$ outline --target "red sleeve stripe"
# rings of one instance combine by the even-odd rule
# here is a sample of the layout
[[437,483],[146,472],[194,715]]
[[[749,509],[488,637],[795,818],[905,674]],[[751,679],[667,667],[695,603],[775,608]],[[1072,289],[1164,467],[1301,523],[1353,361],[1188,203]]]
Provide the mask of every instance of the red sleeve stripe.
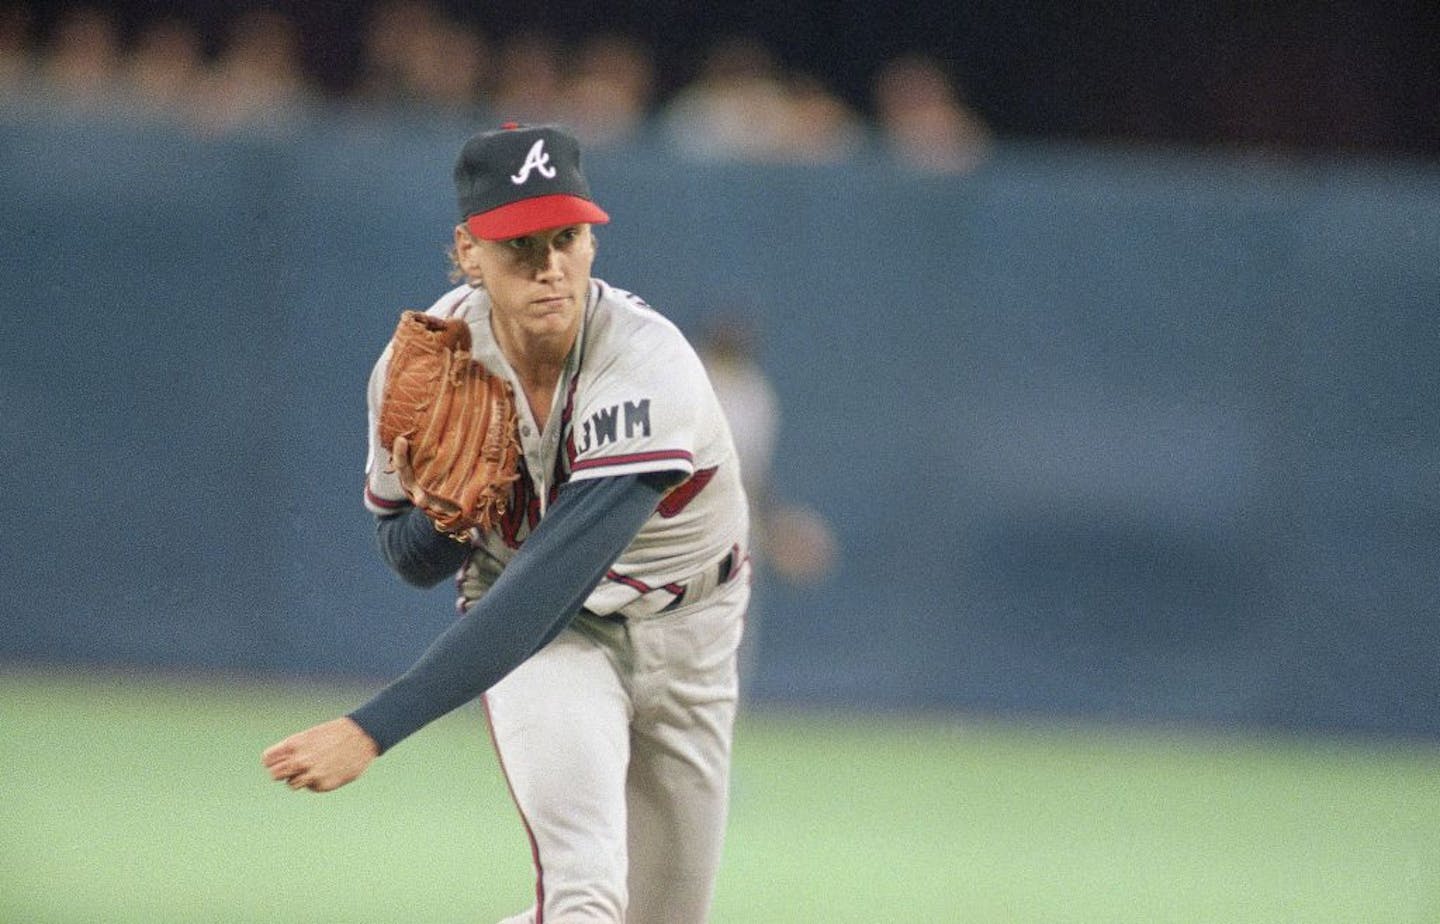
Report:
[[675,460],[693,464],[693,456],[690,452],[682,450],[664,450],[590,459],[575,462],[572,467],[572,471],[579,471],[596,468],[619,466],[656,461]]
[[365,498],[372,505],[382,509],[398,511],[410,506],[408,500],[394,500],[380,497],[370,490],[368,483],[365,488]]

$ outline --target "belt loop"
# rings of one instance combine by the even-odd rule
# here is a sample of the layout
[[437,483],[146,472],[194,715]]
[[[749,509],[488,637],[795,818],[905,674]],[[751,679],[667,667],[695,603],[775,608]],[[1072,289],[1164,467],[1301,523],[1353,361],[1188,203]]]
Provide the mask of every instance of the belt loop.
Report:
[[743,561],[738,543],[733,545],[730,551],[719,564],[718,583],[722,585],[729,582],[738,572]]

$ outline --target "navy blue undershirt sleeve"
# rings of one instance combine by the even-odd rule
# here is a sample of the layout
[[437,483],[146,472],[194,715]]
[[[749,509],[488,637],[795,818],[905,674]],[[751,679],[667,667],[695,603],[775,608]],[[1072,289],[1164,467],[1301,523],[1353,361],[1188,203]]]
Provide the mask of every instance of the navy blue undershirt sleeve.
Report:
[[457,542],[434,528],[433,521],[419,508],[411,507],[403,513],[377,518],[377,545],[386,564],[407,583],[422,588],[433,587],[455,574],[469,554],[469,545]]
[[482,694],[561,631],[579,611],[587,597],[651,515],[665,492],[682,475],[668,472],[660,475],[626,476],[585,480],[563,485],[555,501],[490,590],[468,613],[450,626],[407,672],[349,715],[385,751],[430,722]]

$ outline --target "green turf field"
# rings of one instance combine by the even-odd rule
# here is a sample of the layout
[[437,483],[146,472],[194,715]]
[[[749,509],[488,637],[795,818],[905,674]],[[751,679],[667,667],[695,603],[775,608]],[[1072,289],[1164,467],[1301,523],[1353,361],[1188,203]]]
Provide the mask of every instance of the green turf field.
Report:
[[[738,729],[733,813],[714,922],[959,922],[1111,924],[1289,922],[1440,922],[1440,747],[977,723],[751,714]],[[264,776],[258,753],[273,740],[355,705],[359,689],[109,676],[97,680],[13,672],[0,674],[0,917],[2,924],[217,922],[491,922],[524,907],[531,893],[528,848],[473,708],[456,712],[405,742],[353,785],[328,795],[291,792]]]

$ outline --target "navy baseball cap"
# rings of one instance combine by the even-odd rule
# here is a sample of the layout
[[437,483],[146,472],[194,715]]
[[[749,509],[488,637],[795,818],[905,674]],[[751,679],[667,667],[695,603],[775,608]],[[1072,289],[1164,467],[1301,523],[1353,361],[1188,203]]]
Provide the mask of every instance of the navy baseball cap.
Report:
[[473,135],[462,148],[454,172],[461,219],[474,236],[488,240],[504,240],[524,236],[541,230],[579,223],[605,224],[610,216],[591,200],[588,184],[580,168],[580,149],[576,138],[557,126],[525,126],[508,122],[498,130]]

